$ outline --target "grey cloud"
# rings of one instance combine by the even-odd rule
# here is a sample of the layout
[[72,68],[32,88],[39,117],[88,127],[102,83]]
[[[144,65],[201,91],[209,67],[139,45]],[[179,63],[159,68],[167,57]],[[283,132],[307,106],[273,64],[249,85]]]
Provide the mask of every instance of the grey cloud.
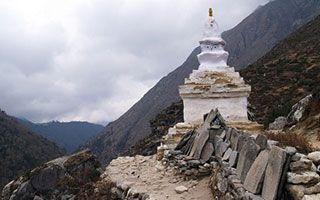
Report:
[[[49,13],[34,19],[31,24],[28,18],[16,8],[19,3],[13,0],[12,3],[0,3],[0,17],[0,108],[15,116],[25,117],[34,121],[61,120],[87,120],[93,122],[99,122],[112,121],[122,114],[162,77],[181,64],[196,45],[199,38],[206,15],[207,9],[212,1],[204,0],[143,0],[135,1],[127,0],[107,1],[97,0],[87,1],[83,0],[71,1],[65,5],[63,1],[57,1],[57,5],[64,5],[65,9],[57,7],[55,12]],[[238,23],[259,5],[264,3],[268,0],[243,0],[239,1],[227,0],[217,0],[215,3],[216,17],[223,31],[230,28]],[[30,8],[38,5],[34,2],[30,1]]]

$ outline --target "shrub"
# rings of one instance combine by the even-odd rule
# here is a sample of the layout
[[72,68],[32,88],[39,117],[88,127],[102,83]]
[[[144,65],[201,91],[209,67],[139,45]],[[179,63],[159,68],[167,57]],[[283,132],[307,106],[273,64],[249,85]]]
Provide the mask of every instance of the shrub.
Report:
[[296,133],[284,133],[286,132],[279,133],[275,133],[269,132],[265,135],[269,138],[267,139],[278,141],[280,146],[284,146],[283,147],[287,146],[291,146],[296,148],[299,152],[304,153],[309,153],[313,151],[313,148],[311,144],[304,135],[300,135]]

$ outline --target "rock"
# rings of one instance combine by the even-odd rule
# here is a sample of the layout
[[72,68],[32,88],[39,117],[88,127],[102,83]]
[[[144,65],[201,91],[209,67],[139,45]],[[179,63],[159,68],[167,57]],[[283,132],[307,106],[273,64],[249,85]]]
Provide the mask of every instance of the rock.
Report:
[[294,162],[299,160],[303,158],[306,158],[306,155],[300,153],[296,153],[291,157],[291,161],[293,161]]
[[285,173],[284,170],[285,165],[287,158],[287,153],[282,149],[276,146],[273,146],[269,154],[268,164],[266,170],[265,177],[263,185],[262,196],[265,200],[274,200],[278,198],[281,194],[282,190],[281,186],[283,185],[282,180],[282,174]]
[[181,194],[188,191],[188,188],[184,186],[179,186],[175,188],[175,192],[179,194]]
[[263,150],[258,156],[252,165],[248,173],[244,182],[244,188],[250,192],[254,194],[258,194],[261,193],[262,186],[265,175],[265,171],[267,166],[269,154],[269,151],[267,150]]
[[240,134],[238,138],[238,141],[236,149],[239,153],[244,145],[245,144],[246,144],[248,140],[254,140],[254,139],[249,137],[248,135],[244,134]]
[[309,153],[307,156],[309,159],[313,161],[316,165],[320,164],[320,151],[316,151],[316,152]]
[[230,156],[229,159],[229,163],[230,167],[236,167],[238,160],[238,152],[236,151],[232,151]]
[[268,149],[270,149],[274,146],[278,145],[280,143],[278,141],[270,140],[268,140]]
[[223,130],[219,137],[224,140],[225,140],[226,136],[226,130]]
[[[41,198],[41,197],[36,195],[33,199],[34,200],[43,200],[43,198]],[[64,197],[63,195],[62,198]]]
[[258,134],[258,135],[256,139],[256,144],[260,146],[261,150],[263,150],[267,148],[268,146],[268,140],[266,136],[261,134]]
[[276,118],[274,122],[270,124],[269,125],[269,130],[283,130],[287,124],[287,118],[285,117],[280,117]]
[[258,154],[259,154],[260,148],[253,140],[248,140],[244,145],[239,154],[239,158],[237,166],[237,174],[239,179],[240,179],[243,183],[249,170],[251,166],[255,160]]
[[290,163],[290,170],[293,172],[310,171],[316,171],[316,168],[312,161],[308,159],[304,158],[301,159],[297,161],[293,162]]
[[224,142],[219,142],[221,143],[218,143],[216,154],[216,156],[220,157],[224,156],[223,155],[229,147],[230,145],[228,143]]
[[320,198],[320,194],[316,194],[312,195],[305,195],[302,200],[319,200]]
[[320,176],[315,172],[303,172],[300,174],[289,172],[287,174],[287,181],[288,183],[297,184],[311,184],[316,183],[320,181]]
[[218,114],[216,113],[220,112],[216,109],[217,110],[211,110],[201,127],[198,129],[198,133],[195,138],[194,142],[191,149],[190,156],[192,156],[196,159],[200,159],[201,153],[205,145],[209,138],[209,131],[210,125],[213,120]]
[[227,128],[225,141],[227,141],[227,143],[230,139],[232,131],[232,128]]
[[230,149],[229,147],[226,152],[224,154],[222,160],[224,161],[228,161],[231,155],[232,151],[231,147]]
[[293,198],[295,200],[300,200],[302,199],[304,195],[305,187],[301,185],[288,185],[286,186],[288,191]]
[[320,183],[317,184],[311,187],[305,188],[304,193],[305,194],[307,195],[316,194],[320,193]]
[[230,145],[233,150],[236,150],[237,148],[238,141],[240,133],[239,133],[234,129],[232,129],[230,139]]
[[197,167],[202,163],[198,160],[190,160],[187,162],[189,166],[193,167]]
[[248,200],[265,200],[260,196],[256,195],[249,192],[246,192],[245,196],[246,196]]
[[293,106],[291,112],[289,113],[287,118],[288,124],[293,125],[300,121],[305,111],[305,110],[310,102],[311,98],[312,100],[312,95],[309,95],[307,96],[301,100],[296,104]]
[[88,150],[85,150],[72,155],[59,158],[46,163],[40,166],[23,176],[10,183],[11,185],[6,191],[4,200],[36,199],[40,197],[44,199],[62,199],[71,196],[67,199],[73,199],[74,188],[78,188],[79,190],[84,189],[84,183],[88,184],[95,182],[100,176],[100,164],[92,153]]
[[285,151],[286,151],[288,155],[293,156],[295,153],[296,155],[297,149],[294,147],[289,147],[291,146],[287,147],[286,146]]
[[200,159],[204,162],[207,162],[213,154],[214,152],[214,147],[212,143],[211,142],[207,142],[202,151]]
[[58,183],[58,181],[65,177],[65,170],[59,166],[55,165],[51,165],[44,168],[40,170],[37,170],[31,178],[31,183],[34,188],[38,191],[43,192],[52,188],[56,187],[56,186]]

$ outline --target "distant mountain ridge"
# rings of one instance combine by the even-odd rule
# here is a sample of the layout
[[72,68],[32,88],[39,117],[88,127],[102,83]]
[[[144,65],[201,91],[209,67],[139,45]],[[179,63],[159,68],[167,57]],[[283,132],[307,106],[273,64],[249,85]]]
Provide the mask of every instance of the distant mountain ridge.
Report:
[[18,122],[16,118],[9,116],[4,112],[0,110],[0,188],[10,181],[26,172],[31,169],[45,162],[50,160],[61,156],[65,154],[64,150],[60,149],[57,145],[41,136],[33,133],[24,126]]
[[103,130],[104,126],[87,122],[74,121],[72,122],[63,122],[55,121],[44,123],[34,123],[29,121],[25,119],[20,119],[19,122],[23,124],[31,130],[54,142],[60,146],[67,150],[68,153],[71,153],[77,150],[81,145],[85,144],[88,140],[96,135]]
[[[196,48],[182,65],[172,72],[163,78],[121,117],[108,125],[104,130],[84,146],[89,148],[98,155],[99,159],[105,164],[122,153],[126,152],[134,144],[147,136],[151,133],[150,122],[163,110],[175,102],[179,101],[180,97],[178,91],[178,86],[184,83],[184,79],[195,69],[199,66],[197,56],[200,52],[199,48]],[[298,0],[275,0],[258,9],[234,28],[224,33],[223,36],[227,43],[227,48],[230,52],[230,59],[229,63],[239,69],[254,61],[265,53],[275,45],[283,38],[298,28],[297,22],[301,22],[301,25],[316,16],[320,11],[319,1],[313,0],[306,1]],[[274,9],[278,9],[278,13],[274,13]],[[260,47],[271,43],[265,48]],[[296,14],[298,10],[301,14]],[[239,66],[234,64],[239,62]]]
[[265,5],[260,7],[253,13],[246,18],[234,28],[223,33],[222,36],[227,42],[226,49],[230,54],[229,61],[229,65],[234,67],[239,70],[244,68],[251,64],[271,50],[277,43],[320,14],[320,0],[274,0]]

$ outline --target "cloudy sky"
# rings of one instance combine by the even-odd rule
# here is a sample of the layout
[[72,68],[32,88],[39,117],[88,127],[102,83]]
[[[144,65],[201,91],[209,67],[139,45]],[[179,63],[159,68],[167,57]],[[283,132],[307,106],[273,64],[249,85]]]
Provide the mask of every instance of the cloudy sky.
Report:
[[116,119],[137,101],[162,77],[180,65],[197,45],[206,16],[208,7],[213,6],[215,10],[215,14],[222,30],[226,30],[232,28],[260,5],[266,4],[267,0],[115,0],[0,0],[0,108],[11,115],[26,118],[35,122],[43,122],[53,120],[69,121],[78,120],[102,123]]

